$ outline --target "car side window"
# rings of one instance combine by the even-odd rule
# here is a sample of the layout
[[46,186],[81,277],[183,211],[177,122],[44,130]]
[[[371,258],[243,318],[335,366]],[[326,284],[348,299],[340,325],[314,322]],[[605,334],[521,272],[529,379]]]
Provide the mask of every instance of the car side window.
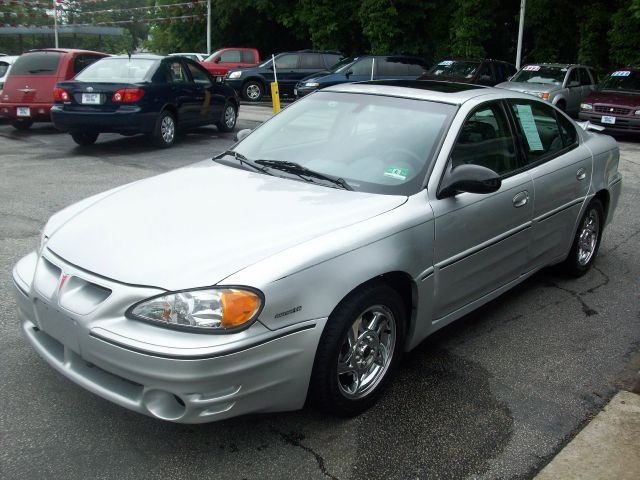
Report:
[[276,58],[276,69],[294,69],[298,67],[298,55],[294,54],[286,54]]
[[476,109],[465,122],[461,129],[457,140],[451,154],[452,168],[465,164],[479,165],[490,169],[502,176],[506,175],[520,168],[513,138],[503,107],[497,102],[491,102]]
[[563,140],[563,144],[565,148],[576,146],[578,142],[578,134],[575,125],[569,120],[561,114],[556,114],[558,122],[560,128],[560,132]]
[[569,76],[567,84],[568,87],[571,87],[574,82],[578,82],[579,85],[580,81],[578,72],[578,68],[573,68],[569,74]]
[[424,66],[416,63],[412,63],[407,65],[408,67],[408,75],[415,76],[420,76],[424,74],[425,74],[428,69]]
[[240,51],[236,50],[225,50],[220,56],[220,62],[218,63],[241,63],[241,56]]
[[[509,103],[516,120],[523,142],[528,164],[532,164],[552,157],[565,147],[565,141],[559,127],[554,109],[548,105],[539,102],[524,100],[510,100]],[[571,131],[566,138],[570,140]]]
[[180,61],[172,61],[167,64],[167,72],[166,79],[168,83],[178,83],[187,82],[188,78],[183,66]]
[[366,58],[357,62],[351,67],[349,69],[354,76],[359,75],[366,75],[371,76],[372,68],[372,58]]
[[193,80],[195,84],[206,87],[211,87],[212,83],[208,74],[198,66],[190,62],[187,65]]
[[479,74],[478,78],[482,81],[490,81],[494,80],[494,77],[492,72],[491,65],[491,64],[487,62],[482,64]]
[[254,52],[250,51],[241,51],[241,57],[242,63],[256,63],[255,55]]
[[340,55],[332,54],[325,54],[323,55],[325,63],[325,64],[327,68],[331,67],[337,63],[339,62],[342,57]]
[[300,56],[300,69],[315,69],[320,70],[324,68],[324,63],[321,54],[304,54]]
[[588,86],[592,84],[592,82],[589,73],[587,69],[581,68],[580,71],[580,81],[582,86]]
[[75,75],[85,68],[103,57],[95,55],[82,54],[78,55],[74,58],[73,67],[73,71]]
[[376,61],[376,65],[377,75],[384,76],[404,76],[408,75],[408,71],[407,64],[399,58],[388,57]]

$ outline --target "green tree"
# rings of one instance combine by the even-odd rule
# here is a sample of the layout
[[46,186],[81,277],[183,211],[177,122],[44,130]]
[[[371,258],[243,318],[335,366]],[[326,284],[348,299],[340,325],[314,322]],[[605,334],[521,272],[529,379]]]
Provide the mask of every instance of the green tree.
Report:
[[640,45],[640,18],[632,13],[632,9],[634,2],[627,0],[622,2],[618,9],[611,17],[611,27],[608,33],[609,47],[609,55],[613,68],[631,65],[640,65],[640,51],[637,46]]
[[362,0],[359,9],[359,16],[362,27],[362,33],[368,40],[370,44],[370,52],[376,54],[382,54],[389,53],[392,49],[392,42],[395,36],[399,33],[398,22],[398,12],[391,0]]
[[451,36],[451,54],[455,56],[466,57],[484,57],[487,53],[483,44],[490,39],[492,33],[495,29],[495,22],[493,19],[493,12],[495,8],[494,1],[490,0],[455,0],[455,10],[452,17],[452,22],[450,26]]

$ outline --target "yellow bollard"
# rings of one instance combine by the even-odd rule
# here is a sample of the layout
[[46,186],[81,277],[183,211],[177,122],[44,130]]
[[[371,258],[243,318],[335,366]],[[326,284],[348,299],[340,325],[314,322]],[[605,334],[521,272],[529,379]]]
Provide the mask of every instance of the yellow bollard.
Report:
[[278,87],[278,83],[276,82],[272,82],[271,85],[271,93],[273,108],[273,112],[277,114],[280,110],[280,100]]

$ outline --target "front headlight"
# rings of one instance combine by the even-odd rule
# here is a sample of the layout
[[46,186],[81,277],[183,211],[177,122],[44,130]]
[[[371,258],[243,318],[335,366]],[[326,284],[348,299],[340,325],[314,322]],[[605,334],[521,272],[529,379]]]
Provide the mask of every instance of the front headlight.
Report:
[[247,326],[256,319],[264,304],[262,292],[248,287],[237,287],[211,287],[163,294],[140,302],[129,308],[126,313],[127,317],[135,319],[149,321],[171,327],[193,329],[216,333],[239,329]]
[[640,115],[640,110],[636,110],[635,113],[635,115]]
[[593,110],[593,105],[591,104],[585,103],[581,103],[580,105],[580,109],[582,110],[589,111]]
[[231,79],[236,79],[241,77],[242,72],[240,71],[235,71],[230,73],[228,78]]
[[307,87],[319,87],[319,83],[317,82],[306,82],[305,85]]

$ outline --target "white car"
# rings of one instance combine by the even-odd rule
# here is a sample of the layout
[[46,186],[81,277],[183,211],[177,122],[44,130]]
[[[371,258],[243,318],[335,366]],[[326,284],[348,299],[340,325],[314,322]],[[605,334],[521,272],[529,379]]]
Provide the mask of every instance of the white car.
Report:
[[0,93],[3,89],[5,80],[9,73],[10,68],[13,63],[17,60],[18,56],[0,56]]
[[185,57],[198,62],[204,61],[209,55],[204,53],[200,53],[188,52],[181,53],[177,52],[179,53],[170,53],[169,56],[180,56]]

